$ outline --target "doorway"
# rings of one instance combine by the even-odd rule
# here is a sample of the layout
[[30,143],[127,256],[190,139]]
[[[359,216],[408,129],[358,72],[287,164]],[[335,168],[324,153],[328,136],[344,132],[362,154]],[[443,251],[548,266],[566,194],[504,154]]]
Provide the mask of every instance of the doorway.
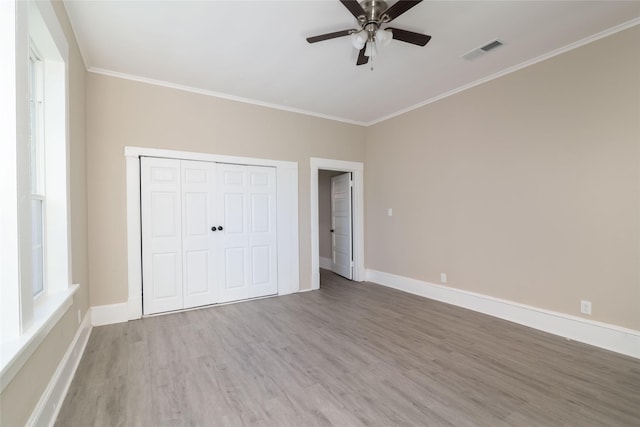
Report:
[[325,211],[323,215],[322,226],[320,210],[321,202],[319,197],[322,191],[326,206],[326,186],[324,190],[320,187],[325,178],[348,173],[352,181],[351,194],[352,192],[351,202],[352,212],[350,216],[352,229],[351,236],[351,244],[353,265],[351,269],[352,273],[352,280],[360,282],[365,280],[364,259],[364,234],[363,209],[364,205],[363,176],[364,164],[359,162],[352,162],[328,159],[311,158],[311,235],[312,244],[311,257],[311,290],[320,288],[320,267],[333,270],[334,262],[328,248],[334,239],[326,234],[333,228],[326,228],[328,220]]
[[332,271],[349,280],[353,279],[352,192],[352,173],[339,171],[319,170],[318,177],[319,243],[319,260],[320,268]]

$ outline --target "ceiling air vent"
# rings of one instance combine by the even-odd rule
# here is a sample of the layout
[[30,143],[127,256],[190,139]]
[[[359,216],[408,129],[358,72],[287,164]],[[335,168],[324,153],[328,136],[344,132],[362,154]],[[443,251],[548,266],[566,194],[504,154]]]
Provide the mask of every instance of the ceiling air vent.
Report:
[[467,60],[472,60],[486,53],[503,45],[501,41],[496,39],[478,48],[472,50],[461,56]]

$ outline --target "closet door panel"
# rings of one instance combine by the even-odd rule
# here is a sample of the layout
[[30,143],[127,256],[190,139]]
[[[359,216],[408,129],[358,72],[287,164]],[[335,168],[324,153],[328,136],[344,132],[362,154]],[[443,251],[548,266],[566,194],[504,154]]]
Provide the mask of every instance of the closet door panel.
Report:
[[144,290],[143,295],[143,314],[150,314],[183,308],[182,283],[182,218],[180,172],[180,161],[171,159],[141,158],[141,196],[143,271]]
[[248,235],[247,185],[247,175],[246,166],[226,164],[217,164],[218,188],[218,200],[222,201],[218,207],[219,219],[223,228],[218,240],[221,262],[221,267],[218,278],[219,282],[220,302],[226,302],[250,298],[249,283],[247,279],[249,275],[249,265],[247,253],[249,233]]
[[225,249],[224,263],[225,279],[224,281],[226,289],[234,291],[244,289],[246,286],[245,267],[246,261],[246,254],[245,256],[246,249],[242,247],[231,247]]
[[271,284],[273,268],[272,265],[272,253],[271,249],[268,245],[260,246],[252,246],[252,252],[251,256],[252,262],[251,268],[252,274],[252,283],[254,287],[263,286],[268,286]]
[[183,245],[183,286],[184,308],[200,306],[211,304],[218,302],[218,294],[215,263],[217,242],[216,237],[217,231],[212,231],[212,227],[217,226],[216,219],[216,163],[189,161],[181,161],[182,183],[183,213],[182,237]]
[[249,288],[251,297],[256,297],[277,294],[277,259],[276,250],[277,246],[276,223],[276,173],[275,168],[267,167],[247,167],[248,182],[247,191],[249,202],[249,231],[248,242],[251,259],[250,264],[251,277]]

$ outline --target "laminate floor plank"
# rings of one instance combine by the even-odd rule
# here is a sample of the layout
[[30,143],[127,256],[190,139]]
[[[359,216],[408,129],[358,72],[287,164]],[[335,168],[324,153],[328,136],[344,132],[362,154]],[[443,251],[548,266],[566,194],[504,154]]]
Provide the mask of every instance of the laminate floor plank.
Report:
[[56,422],[56,426],[384,426],[501,427],[505,426],[544,427],[640,426],[640,361],[478,313],[369,283],[358,284],[322,270],[320,291],[257,300],[141,319],[137,321],[94,328]]

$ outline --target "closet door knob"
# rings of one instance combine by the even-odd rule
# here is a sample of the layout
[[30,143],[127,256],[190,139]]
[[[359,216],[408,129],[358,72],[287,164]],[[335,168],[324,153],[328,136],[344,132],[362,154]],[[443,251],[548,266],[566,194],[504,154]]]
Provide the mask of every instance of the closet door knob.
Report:
[[212,226],[214,227],[211,227],[211,231],[215,231],[214,232],[217,230],[216,226]]
[[222,226],[218,226],[217,229],[221,231],[223,230],[223,227]]

